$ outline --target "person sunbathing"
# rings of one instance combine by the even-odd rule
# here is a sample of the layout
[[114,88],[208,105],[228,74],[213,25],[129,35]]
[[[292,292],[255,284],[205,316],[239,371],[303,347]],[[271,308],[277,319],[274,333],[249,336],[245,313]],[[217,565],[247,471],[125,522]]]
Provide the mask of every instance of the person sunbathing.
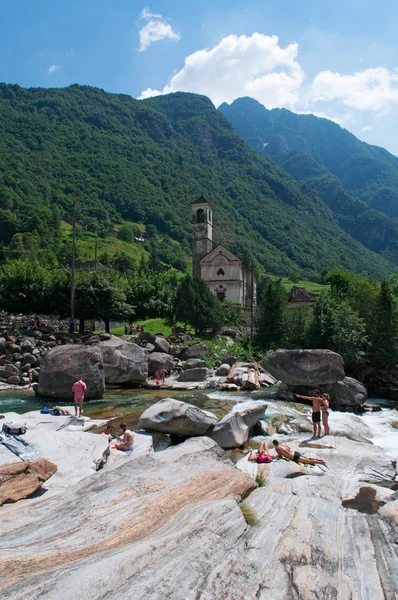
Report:
[[65,408],[58,406],[52,406],[50,410],[50,413],[52,410],[52,414],[57,415],[69,415],[71,414],[69,410]]
[[308,458],[296,451],[293,452],[287,444],[280,444],[276,439],[272,441],[276,452],[280,458],[285,458],[293,461],[299,464],[308,464],[313,465],[320,464],[324,466],[327,466],[324,460],[315,458]]
[[251,450],[248,456],[248,461],[255,461],[260,464],[263,463],[272,463],[272,458],[269,453],[268,444],[265,442],[261,442],[258,450]]
[[133,449],[134,437],[133,433],[127,429],[127,425],[123,422],[120,426],[123,432],[123,437],[117,436],[118,442],[111,442],[111,447],[118,450],[129,451]]

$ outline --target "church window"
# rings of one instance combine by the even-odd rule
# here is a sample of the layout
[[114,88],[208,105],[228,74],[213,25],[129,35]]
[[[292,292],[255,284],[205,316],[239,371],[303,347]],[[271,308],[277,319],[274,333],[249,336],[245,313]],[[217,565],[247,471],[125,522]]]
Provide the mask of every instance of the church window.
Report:
[[225,291],[223,290],[218,290],[217,292],[217,296],[218,300],[222,302],[225,301]]
[[225,274],[224,270],[221,268],[219,268],[217,272],[217,276],[224,276]]
[[197,221],[198,223],[203,222],[205,222],[205,214],[203,209],[198,209],[197,214]]

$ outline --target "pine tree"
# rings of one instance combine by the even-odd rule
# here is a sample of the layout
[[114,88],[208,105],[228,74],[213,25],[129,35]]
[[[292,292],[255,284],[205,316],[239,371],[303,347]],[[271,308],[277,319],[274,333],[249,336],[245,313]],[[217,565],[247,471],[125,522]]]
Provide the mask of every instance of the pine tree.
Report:
[[263,292],[261,301],[256,312],[255,319],[255,325],[256,331],[255,338],[255,342],[258,347],[263,350],[267,350],[281,346],[285,338],[285,319],[287,307],[286,293],[280,281],[276,280],[268,279]]
[[216,330],[222,326],[222,312],[219,303],[208,287],[206,283],[197,277],[192,277],[188,274],[185,278],[183,278],[178,286],[173,308],[173,314],[174,320],[187,324],[194,328],[196,334],[201,333],[208,329]]
[[396,365],[398,361],[398,317],[397,304],[387,281],[383,281],[380,286],[380,290],[375,304],[374,317],[370,343],[370,363],[382,366]]

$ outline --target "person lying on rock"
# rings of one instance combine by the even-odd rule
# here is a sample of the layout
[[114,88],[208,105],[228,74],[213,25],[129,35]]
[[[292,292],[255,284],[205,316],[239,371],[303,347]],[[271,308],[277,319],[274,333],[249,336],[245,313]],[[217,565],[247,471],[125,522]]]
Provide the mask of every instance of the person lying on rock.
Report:
[[301,399],[308,400],[312,402],[312,411],[313,433],[313,439],[321,437],[321,409],[323,402],[322,398],[320,397],[318,392],[314,392],[314,394],[312,397],[296,394],[292,395],[297,399]]
[[50,412],[53,411],[53,414],[58,415],[69,415],[71,414],[69,410],[65,408],[58,406],[52,406],[50,410]]
[[258,450],[251,450],[248,456],[248,461],[255,461],[260,464],[263,463],[272,463],[272,458],[269,453],[268,445],[265,441],[261,442]]
[[311,458],[305,457],[296,451],[293,452],[287,444],[280,444],[276,438],[273,442],[276,452],[280,458],[286,458],[300,464],[308,464],[313,465],[320,464],[324,466],[327,466],[324,460],[315,458]]
[[111,442],[111,448],[124,451],[130,451],[133,449],[134,437],[133,433],[127,429],[127,425],[123,422],[120,426],[121,430],[122,428],[123,435],[122,437],[118,436],[117,437],[118,442]]

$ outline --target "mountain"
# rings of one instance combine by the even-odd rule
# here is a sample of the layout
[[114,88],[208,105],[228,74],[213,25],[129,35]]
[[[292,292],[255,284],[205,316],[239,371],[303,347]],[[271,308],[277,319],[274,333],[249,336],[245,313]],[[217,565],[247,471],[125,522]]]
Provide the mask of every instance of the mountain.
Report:
[[222,243],[239,255],[249,249],[268,272],[281,275],[293,270],[302,276],[311,277],[326,269],[337,267],[382,277],[396,270],[396,266],[383,257],[365,247],[343,230],[333,212],[307,185],[299,182],[268,158],[259,155],[240,138],[227,120],[206,97],[185,93],[179,93],[138,101],[126,95],[110,94],[95,88],[75,85],[61,89],[22,88],[16,85],[0,84],[0,237],[3,247],[34,254],[35,248],[48,247],[62,263],[66,254],[59,228],[60,220],[70,222],[73,202],[77,203],[79,220],[82,229],[102,237],[110,234],[116,225],[128,221],[155,226],[166,242],[178,241],[185,252],[189,254],[191,202],[203,193],[214,206],[214,235],[216,243]]
[[307,183],[335,214],[341,227],[352,236],[370,249],[398,264],[398,166],[398,159],[383,149],[361,142],[355,136],[332,121],[311,115],[296,114],[284,109],[269,110],[252,98],[240,98],[229,105],[225,103],[218,108],[226,116],[239,135],[264,156],[270,157],[299,181]]

